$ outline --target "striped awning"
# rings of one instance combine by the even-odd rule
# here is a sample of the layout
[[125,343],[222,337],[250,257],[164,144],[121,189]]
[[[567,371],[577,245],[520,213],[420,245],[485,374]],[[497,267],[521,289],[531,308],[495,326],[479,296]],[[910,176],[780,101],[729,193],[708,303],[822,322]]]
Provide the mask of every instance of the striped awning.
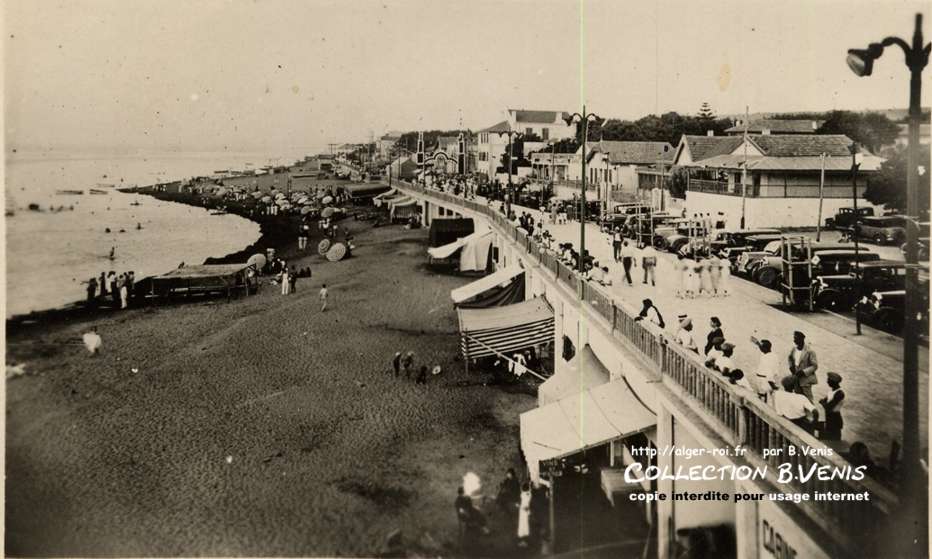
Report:
[[477,309],[457,309],[461,335],[461,348],[465,359],[473,359],[500,354],[551,342],[554,334],[554,317],[552,309],[545,299],[537,297],[528,301],[512,305]]

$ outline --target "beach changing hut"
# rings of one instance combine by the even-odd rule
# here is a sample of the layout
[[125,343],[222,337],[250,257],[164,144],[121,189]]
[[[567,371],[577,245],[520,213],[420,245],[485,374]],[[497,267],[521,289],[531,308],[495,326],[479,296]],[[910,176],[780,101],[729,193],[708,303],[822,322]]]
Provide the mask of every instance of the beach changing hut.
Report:
[[164,274],[152,277],[150,291],[151,296],[164,297],[180,294],[190,295],[225,294],[230,297],[236,294],[247,294],[254,293],[257,287],[254,274],[249,274],[253,266],[244,262],[237,264],[201,265],[185,266]]
[[428,248],[429,262],[447,261],[459,253],[459,272],[474,271],[484,271],[490,266],[492,238],[491,230],[485,229],[460,238],[453,242],[442,246]]
[[525,270],[517,265],[503,268],[466,285],[451,291],[451,297],[455,306],[459,308],[484,308],[509,305],[525,301]]
[[555,323],[553,310],[544,298],[537,297],[527,301],[510,305],[473,309],[457,308],[463,357],[468,361],[497,355],[501,356],[513,352],[549,343],[553,340]]

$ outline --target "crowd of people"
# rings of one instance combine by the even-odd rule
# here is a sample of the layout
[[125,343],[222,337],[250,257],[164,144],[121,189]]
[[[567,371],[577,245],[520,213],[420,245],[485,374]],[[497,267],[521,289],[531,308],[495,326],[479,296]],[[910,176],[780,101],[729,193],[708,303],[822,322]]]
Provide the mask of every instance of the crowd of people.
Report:
[[107,305],[115,309],[126,309],[131,305],[135,295],[136,284],[134,270],[119,274],[112,270],[107,273],[101,272],[99,278],[93,277],[86,281],[87,286],[86,291],[87,295],[86,304],[87,308],[96,308],[102,305]]
[[441,366],[435,364],[430,370],[426,364],[422,365],[418,368],[415,364],[415,355],[413,351],[409,350],[406,352],[396,352],[391,360],[391,364],[394,378],[400,378],[403,374],[405,379],[414,379],[415,384],[427,384],[428,378],[428,374],[435,376],[441,374],[442,370]]

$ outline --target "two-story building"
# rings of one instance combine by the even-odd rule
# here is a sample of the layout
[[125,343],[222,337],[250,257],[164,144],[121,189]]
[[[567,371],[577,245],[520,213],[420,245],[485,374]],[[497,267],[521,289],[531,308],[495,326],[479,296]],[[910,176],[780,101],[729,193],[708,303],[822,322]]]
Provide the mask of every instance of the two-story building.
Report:
[[[596,191],[599,199],[606,205],[613,201],[630,201],[636,198],[638,185],[638,166],[672,162],[675,151],[674,146],[666,142],[636,141],[613,141],[601,140],[597,142],[588,142],[586,146],[586,168],[588,189]],[[581,179],[582,169],[582,146],[577,151],[570,165],[569,178],[577,181]]]
[[477,154],[478,172],[486,173],[490,179],[495,178],[496,170],[501,164],[501,156],[508,150],[509,136],[503,133],[513,131],[524,135],[525,151],[526,156],[534,151],[542,149],[547,143],[575,137],[576,129],[575,125],[568,125],[565,119],[569,114],[562,111],[548,111],[517,109],[506,109],[506,119],[478,132],[478,141]]
[[[791,134],[779,135],[762,134],[746,136],[683,136],[674,155],[673,165],[688,168],[686,210],[690,213],[724,213],[728,223],[740,224],[743,209],[746,227],[813,227],[826,216],[833,215],[838,209],[852,205],[855,187],[859,205],[870,205],[863,197],[870,176],[878,170],[882,159],[861,149],[857,155],[859,167],[856,179],[857,185],[853,188],[851,139],[844,135]],[[822,209],[819,216],[820,198]]]
[[379,138],[376,143],[378,154],[381,159],[391,159],[392,151],[396,143],[400,139],[401,134],[397,132],[389,132]]

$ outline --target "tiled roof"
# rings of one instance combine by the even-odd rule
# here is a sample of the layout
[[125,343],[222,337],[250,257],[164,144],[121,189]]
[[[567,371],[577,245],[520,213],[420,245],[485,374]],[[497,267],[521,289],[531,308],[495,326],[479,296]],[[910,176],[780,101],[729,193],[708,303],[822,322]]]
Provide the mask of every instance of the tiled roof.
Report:
[[479,130],[479,133],[489,133],[506,132],[512,130],[507,120],[498,123],[485,129]]
[[[809,134],[805,135],[760,135],[750,136],[750,140],[759,147],[765,155],[773,157],[785,157],[812,156],[817,157],[824,152],[828,156],[850,156],[849,146],[853,143],[851,139],[844,135],[830,135]],[[735,137],[740,141],[740,137]]]
[[693,162],[698,162],[719,155],[729,154],[741,145],[743,138],[735,136],[696,136],[684,135],[683,139],[688,145]]
[[[747,156],[748,169],[754,171],[819,171],[823,164],[819,156],[794,156],[784,157],[762,156]],[[706,159],[697,164],[701,166],[740,170],[744,163],[743,155],[735,154],[733,155],[721,155]],[[827,172],[849,172],[851,168],[851,156],[830,156],[825,158],[824,167]],[[859,169],[863,172],[878,170],[883,159],[872,155],[863,155]]]
[[[768,130],[772,133],[777,134],[813,134],[825,121],[807,119],[799,120],[761,119],[748,121],[748,133],[760,133],[764,130]],[[726,133],[744,133],[744,126],[740,122],[726,131]]]
[[607,154],[610,163],[617,164],[643,164],[656,163],[659,159],[672,160],[675,150],[671,144],[663,142],[627,141],[601,141],[592,146],[592,150]]
[[543,111],[535,110],[511,109],[515,114],[516,122],[523,123],[556,123],[559,118],[561,120],[569,114],[562,111]]

